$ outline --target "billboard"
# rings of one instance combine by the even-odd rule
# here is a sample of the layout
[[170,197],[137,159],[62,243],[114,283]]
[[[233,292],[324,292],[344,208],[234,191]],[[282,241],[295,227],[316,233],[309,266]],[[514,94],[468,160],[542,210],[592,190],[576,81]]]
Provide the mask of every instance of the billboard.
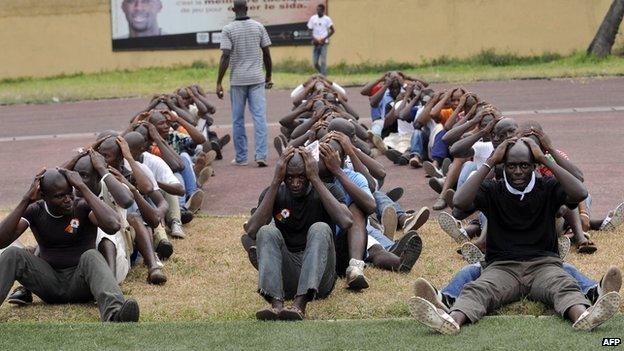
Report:
[[[111,0],[112,46],[114,51],[132,50],[180,49],[212,48],[219,47],[221,29],[235,18],[232,8],[233,0]],[[311,38],[306,25],[309,18],[316,13],[316,6],[321,3],[327,5],[327,0],[248,0],[248,15],[264,25],[274,45],[293,45],[308,44]]]

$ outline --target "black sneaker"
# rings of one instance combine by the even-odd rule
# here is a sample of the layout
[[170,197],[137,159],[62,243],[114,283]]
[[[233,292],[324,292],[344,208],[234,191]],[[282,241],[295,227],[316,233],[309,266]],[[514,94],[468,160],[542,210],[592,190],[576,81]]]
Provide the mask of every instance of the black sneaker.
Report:
[[429,185],[436,193],[440,194],[442,191],[444,183],[444,178],[430,178],[428,182]]
[[393,254],[400,257],[405,250],[408,242],[411,237],[415,235],[418,235],[416,231],[409,231],[406,233],[398,240],[395,243],[388,251]]
[[169,240],[163,239],[158,244],[155,250],[156,253],[161,260],[165,260],[169,258],[173,253],[173,246],[171,242]]
[[33,300],[32,293],[28,290],[22,286],[18,286],[11,294],[7,299],[8,303],[13,304],[20,306],[24,306],[32,304]]
[[404,157],[402,153],[396,150],[392,149],[388,149],[385,153],[384,151],[385,156],[389,159],[395,164],[402,165],[407,165],[410,161]]
[[415,264],[419,257],[422,251],[422,239],[416,234],[412,234],[409,239],[408,239],[404,250],[400,256],[400,261],[399,272],[404,273],[409,273]]
[[111,322],[117,322],[121,323],[128,322],[139,322],[139,306],[136,300],[132,299],[127,299],[123,304],[119,310],[115,313],[111,319]]
[[192,221],[194,217],[193,213],[184,207],[182,207],[181,210],[181,220],[182,224],[186,224]]
[[404,193],[404,189],[401,187],[397,187],[387,192],[387,196],[393,201],[396,202],[402,197]]

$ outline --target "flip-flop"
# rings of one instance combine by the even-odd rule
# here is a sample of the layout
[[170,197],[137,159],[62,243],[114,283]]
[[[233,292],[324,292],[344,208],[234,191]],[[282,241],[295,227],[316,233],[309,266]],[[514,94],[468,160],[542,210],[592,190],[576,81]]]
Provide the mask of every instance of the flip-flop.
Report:
[[160,267],[155,267],[149,270],[147,279],[148,283],[156,285],[160,285],[164,284],[167,280],[166,276],[165,276]]
[[266,321],[275,321],[279,319],[279,315],[280,311],[276,310],[277,309],[271,307],[267,307],[256,312],[256,318],[257,320]]
[[593,242],[588,240],[584,242],[577,245],[577,252],[583,254],[592,254],[597,251],[597,247],[596,246]]
[[286,307],[280,311],[278,315],[279,320],[288,321],[299,321],[304,320],[305,316],[305,315],[302,311],[295,307]]

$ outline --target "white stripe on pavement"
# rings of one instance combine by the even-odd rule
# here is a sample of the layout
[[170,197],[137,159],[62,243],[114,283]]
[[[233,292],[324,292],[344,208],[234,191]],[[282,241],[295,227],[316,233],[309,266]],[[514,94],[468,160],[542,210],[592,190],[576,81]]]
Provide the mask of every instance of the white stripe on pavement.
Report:
[[[576,114],[585,113],[608,112],[620,112],[624,111],[624,106],[614,106],[610,107],[592,107],[576,108],[554,109],[531,110],[509,111],[503,111],[503,116],[515,116],[549,114]],[[99,133],[91,132],[89,133],[78,133],[56,134],[30,135],[10,137],[1,137],[0,142],[23,141],[43,140],[52,139],[82,139],[95,137]],[[231,124],[220,124],[212,126],[217,129],[231,129]],[[279,122],[268,123],[269,128],[279,126]],[[252,122],[244,125],[248,128],[253,127]]]

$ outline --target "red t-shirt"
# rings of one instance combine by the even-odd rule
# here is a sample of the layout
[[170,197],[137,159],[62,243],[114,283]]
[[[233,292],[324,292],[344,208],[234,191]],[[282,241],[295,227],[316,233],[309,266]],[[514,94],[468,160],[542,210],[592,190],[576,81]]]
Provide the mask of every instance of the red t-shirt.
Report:
[[[539,174],[543,177],[553,177],[554,175],[551,170],[547,167],[543,165],[539,165],[536,169]],[[569,161],[569,157],[564,152],[560,150],[556,150],[556,151],[559,155]],[[544,155],[554,161],[554,159],[551,154],[547,153]]]

